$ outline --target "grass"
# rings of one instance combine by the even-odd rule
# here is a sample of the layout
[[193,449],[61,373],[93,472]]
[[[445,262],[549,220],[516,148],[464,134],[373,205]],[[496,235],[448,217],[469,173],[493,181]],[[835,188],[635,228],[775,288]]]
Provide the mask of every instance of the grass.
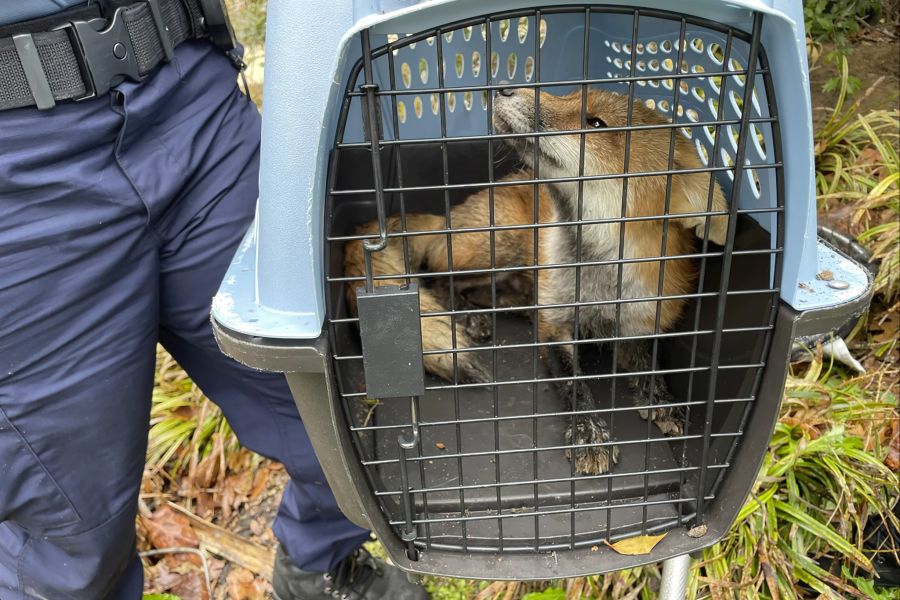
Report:
[[836,104],[828,119],[816,133],[815,153],[816,157],[816,181],[819,211],[848,212],[850,229],[856,230],[858,240],[872,251],[874,259],[882,263],[875,281],[876,290],[888,302],[896,301],[900,288],[900,195],[897,190],[900,179],[900,161],[897,150],[900,133],[900,113],[896,110],[875,110],[861,115],[857,111],[867,94],[874,91],[874,86],[851,104],[846,105],[849,76],[847,58],[841,58],[841,84]]
[[[896,514],[900,484],[896,473],[886,465],[892,437],[900,435],[898,416],[898,370],[900,351],[888,325],[900,309],[900,162],[897,151],[900,116],[897,110],[877,110],[859,114],[859,107],[869,90],[849,102],[854,82],[844,56],[838,57],[837,101],[815,134],[817,202],[821,221],[837,223],[871,251],[879,266],[873,307],[848,340],[853,353],[869,368],[867,374],[856,376],[814,354],[810,362],[793,366],[786,382],[782,412],[752,494],[738,516],[731,533],[693,562],[688,597],[700,599],[899,598],[898,590],[879,586],[874,563],[887,556],[897,557],[898,549],[881,545],[875,532],[885,526],[900,528]],[[154,393],[147,472],[173,483],[185,477],[202,478],[239,446],[220,412],[202,396],[170,358],[161,353],[158,386]],[[600,576],[526,584],[426,578],[425,583],[435,600],[556,600],[571,599],[650,600],[656,597],[660,572],[655,565]],[[261,47],[265,4],[251,0],[231,0],[232,15],[238,15],[237,28],[252,49]]]
[[[160,347],[157,352],[157,376],[152,398],[150,426],[146,467],[150,475],[162,474],[173,482],[186,474],[192,481],[201,473],[225,473],[225,468],[218,468],[218,464],[224,464],[226,452],[235,449],[239,446],[237,439],[218,407],[206,399],[176,362]],[[215,482],[209,480],[203,482],[207,488]]]
[[[876,553],[897,552],[897,548],[868,548],[872,522],[900,526],[891,508],[897,503],[897,476],[883,462],[897,408],[896,370],[885,369],[852,379],[846,372],[818,359],[788,377],[781,417],[774,433],[752,496],[741,510],[729,535],[703,553],[692,568],[688,597],[698,599],[743,598],[766,599],[813,598],[897,598],[897,590],[879,588],[874,579],[872,560]],[[435,598],[443,600],[526,598],[570,598],[597,599],[656,598],[659,569],[653,566],[550,584],[554,592],[523,594],[518,584],[497,584],[486,589],[483,584],[430,578],[427,583]]]
[[863,378],[848,378],[847,373],[815,359],[803,375],[793,374],[787,381],[781,419],[777,425],[754,492],[741,511],[728,537],[705,552],[692,579],[692,597],[717,597],[717,593],[733,588],[746,597],[769,598],[836,597],[869,597],[859,586],[873,578],[872,551],[865,548],[870,517],[897,526],[898,522],[891,509],[897,501],[897,477],[883,462],[887,434],[897,405],[895,391],[885,386],[884,377],[895,373],[875,372]]

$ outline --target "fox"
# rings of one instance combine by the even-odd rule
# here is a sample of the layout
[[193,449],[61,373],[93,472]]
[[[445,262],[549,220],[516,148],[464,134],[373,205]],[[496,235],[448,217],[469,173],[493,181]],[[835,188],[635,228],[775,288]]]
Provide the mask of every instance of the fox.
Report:
[[[580,369],[572,341],[590,336],[617,339],[617,367],[620,373],[644,373],[627,377],[641,417],[653,420],[664,435],[682,435],[684,421],[678,410],[666,406],[674,401],[662,376],[650,377],[646,373],[655,369],[647,336],[673,329],[687,304],[683,297],[696,289],[696,267],[692,259],[676,257],[693,252],[699,238],[724,246],[728,227],[728,206],[719,184],[706,172],[690,172],[703,166],[688,140],[676,132],[670,157],[671,127],[641,128],[670,122],[642,102],[611,91],[593,88],[560,96],[528,88],[504,87],[494,92],[492,120],[495,135],[577,131],[586,126],[582,150],[581,133],[536,136],[514,135],[503,139],[521,161],[521,168],[498,180],[492,191],[482,188],[451,209],[448,222],[445,215],[410,213],[405,216],[406,231],[444,231],[406,237],[409,274],[454,271],[454,289],[463,294],[492,286],[492,276],[483,272],[497,266],[495,307],[537,305],[536,327],[541,345],[540,358],[548,367],[555,389],[577,413],[565,432],[566,454],[580,474],[599,474],[609,471],[619,458],[619,447],[611,443],[607,422],[593,410],[598,407]],[[419,285],[421,328],[425,371],[452,382],[490,383],[492,374],[475,352],[452,352],[430,353],[426,351],[473,348],[490,336],[490,321],[484,313],[461,314],[454,320],[447,316],[449,298],[436,286]],[[405,284],[404,240],[389,236],[386,248],[370,255],[373,275],[400,275],[395,279],[376,279],[376,285]],[[344,247],[344,274],[357,277],[366,274],[363,242],[352,239]],[[664,174],[577,180],[582,176],[648,173],[674,171],[670,179]],[[377,221],[356,227],[355,236],[378,235]],[[346,294],[351,313],[356,314],[356,291],[348,284]],[[400,215],[387,218],[388,232],[402,231]],[[448,227],[453,263],[448,262]],[[495,226],[492,258],[490,225]],[[466,277],[465,270],[483,270]],[[630,144],[627,167],[625,145]],[[537,111],[535,93],[541,94]]]

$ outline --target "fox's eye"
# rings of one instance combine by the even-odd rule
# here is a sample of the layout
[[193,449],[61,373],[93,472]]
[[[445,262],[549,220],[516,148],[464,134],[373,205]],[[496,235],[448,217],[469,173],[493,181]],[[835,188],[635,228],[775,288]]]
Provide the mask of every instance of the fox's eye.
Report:
[[595,128],[603,128],[607,127],[607,123],[601,119],[597,117],[591,117],[587,119],[587,123],[590,127]]

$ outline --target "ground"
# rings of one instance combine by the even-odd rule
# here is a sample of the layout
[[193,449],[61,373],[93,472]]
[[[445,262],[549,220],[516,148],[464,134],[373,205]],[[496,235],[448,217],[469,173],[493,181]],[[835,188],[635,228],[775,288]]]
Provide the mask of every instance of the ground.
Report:
[[[882,41],[862,40],[853,48],[853,52],[848,56],[849,72],[860,79],[862,83],[862,90],[872,90],[859,107],[861,113],[877,109],[898,108],[898,87],[900,87],[900,41],[895,39]],[[822,88],[830,77],[835,76],[835,71],[821,59],[814,64],[810,74],[810,84],[814,117],[814,123],[821,124],[827,117],[827,109],[834,105],[835,94],[824,92]],[[835,48],[834,44],[825,43],[817,54],[823,57]],[[877,81],[879,85],[872,89]]]

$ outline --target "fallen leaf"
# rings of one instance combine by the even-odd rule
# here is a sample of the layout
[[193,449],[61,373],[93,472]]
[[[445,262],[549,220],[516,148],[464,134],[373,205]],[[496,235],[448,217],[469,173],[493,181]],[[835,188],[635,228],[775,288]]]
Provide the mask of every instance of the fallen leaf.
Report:
[[818,212],[818,224],[849,235],[854,238],[866,228],[862,224],[854,221],[854,216],[858,213],[856,207],[850,203],[845,204],[837,203],[833,203],[825,209]]
[[197,464],[196,469],[191,478],[190,484],[198,488],[204,489],[212,487],[219,474],[219,470],[221,462],[221,455],[223,448],[222,433],[214,434],[213,450]]
[[[207,560],[211,582],[217,582],[226,565],[226,561],[225,560],[212,557],[208,557]],[[213,583],[214,587],[215,583]]]
[[226,578],[227,596],[228,600],[264,600],[266,596],[266,587],[265,583],[261,578],[255,577],[253,573],[246,569],[238,567],[232,570]]
[[[884,164],[884,159],[879,151],[873,147],[867,147],[860,152],[860,153],[856,162],[861,165],[868,165],[875,166]],[[876,169],[875,172],[877,173],[882,169]]]
[[255,518],[250,521],[249,527],[251,532],[256,536],[262,536],[269,525],[260,518]]
[[885,312],[883,316],[870,329],[873,333],[872,340],[878,344],[882,344],[890,342],[896,339],[900,333],[900,312],[893,310]]
[[444,450],[446,447],[446,445],[445,444],[441,442],[438,442],[434,445],[440,450]]
[[895,429],[890,443],[889,450],[884,462],[887,467],[896,473],[900,468],[900,430]]
[[160,562],[145,568],[145,590],[152,592],[164,592],[170,589],[179,581],[181,574],[172,571],[167,564]]
[[181,575],[177,583],[168,590],[182,600],[209,600],[208,590],[206,588],[204,577],[202,573],[195,571]]
[[254,476],[252,487],[248,494],[250,500],[255,500],[262,492],[266,490],[269,475],[269,471],[265,469],[259,469]]
[[[192,528],[189,520],[184,515],[176,513],[168,505],[164,505],[149,516],[140,516],[140,522],[146,530],[151,547],[158,549],[165,549],[179,547],[199,548],[199,540]],[[191,553],[182,553],[180,554],[166,555],[163,560],[173,563],[187,561],[196,565],[201,565],[200,557]]]
[[[204,577],[198,567],[187,563],[181,562],[173,567],[160,560],[158,564],[145,566],[145,591],[149,594],[159,594],[164,598],[174,597],[180,600],[209,600]],[[166,596],[167,592],[173,596]]]
[[833,272],[829,270],[823,270],[816,275],[816,279],[824,281],[832,281],[834,278]]
[[624,555],[642,555],[649,554],[653,549],[666,535],[666,533],[656,536],[650,535],[640,536],[624,539],[614,543],[606,542],[608,546],[618,553]]

